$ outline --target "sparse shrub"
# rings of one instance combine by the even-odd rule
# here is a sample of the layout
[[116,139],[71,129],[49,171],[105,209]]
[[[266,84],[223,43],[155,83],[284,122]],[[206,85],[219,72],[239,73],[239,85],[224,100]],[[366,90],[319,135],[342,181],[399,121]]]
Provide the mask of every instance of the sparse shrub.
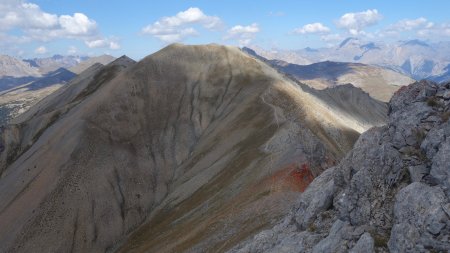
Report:
[[450,111],[447,111],[441,114],[441,118],[443,122],[447,122],[450,118]]
[[315,224],[313,223],[311,223],[308,227],[308,231],[310,232],[314,232],[312,233],[316,232],[317,228]]
[[426,133],[424,129],[422,128],[416,128],[412,130],[413,133],[416,139],[419,144],[423,141],[426,136]]
[[387,248],[387,243],[388,245],[389,238],[383,235],[377,234],[372,235],[372,236],[374,240],[374,246],[377,248]]
[[411,157],[415,157],[419,160],[422,161],[426,161],[428,159],[425,153],[419,148],[414,147],[410,146],[406,148],[405,149],[403,152],[404,155]]
[[428,98],[427,101],[427,105],[432,107],[436,107],[440,105],[440,103],[437,97],[436,96],[432,96]]

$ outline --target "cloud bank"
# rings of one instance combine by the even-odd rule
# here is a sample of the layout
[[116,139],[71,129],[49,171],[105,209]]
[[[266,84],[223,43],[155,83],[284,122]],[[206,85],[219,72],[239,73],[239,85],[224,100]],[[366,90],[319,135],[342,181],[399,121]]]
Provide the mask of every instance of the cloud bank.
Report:
[[[100,34],[96,21],[81,13],[75,13],[72,15],[57,15],[43,11],[38,5],[21,0],[2,0],[0,3],[0,34],[8,40],[2,42],[21,43],[35,41],[43,41],[45,42],[57,39],[74,39],[81,40],[87,43],[104,38]],[[23,33],[23,36],[12,35],[7,32],[17,29]],[[103,46],[112,49],[117,48],[117,45],[111,43]]]
[[222,22],[219,17],[206,15],[202,10],[196,7],[192,7],[180,12],[173,16],[165,17],[161,18],[152,24],[148,25],[141,30],[141,33],[151,35],[160,40],[166,43],[178,42],[188,37],[199,35],[197,31],[192,25],[198,25],[208,30],[218,30],[222,26]]

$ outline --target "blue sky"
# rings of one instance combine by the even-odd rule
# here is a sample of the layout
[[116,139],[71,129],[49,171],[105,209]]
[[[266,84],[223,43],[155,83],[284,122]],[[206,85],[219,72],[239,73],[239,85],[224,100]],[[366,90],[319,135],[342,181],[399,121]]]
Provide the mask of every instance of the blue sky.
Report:
[[42,57],[58,54],[96,55],[106,53],[116,56],[126,54],[134,58],[139,59],[173,42],[192,44],[219,43],[241,46],[248,45],[255,45],[267,48],[297,49],[307,47],[320,47],[331,46],[350,36],[377,41],[391,41],[412,39],[416,38],[431,41],[450,40],[450,19],[446,12],[450,9],[450,1],[421,1],[417,0],[403,1],[368,0],[302,1],[242,1],[233,0],[221,1],[189,0],[144,1],[130,0],[126,1],[100,0],[0,0],[0,53],[21,57]]

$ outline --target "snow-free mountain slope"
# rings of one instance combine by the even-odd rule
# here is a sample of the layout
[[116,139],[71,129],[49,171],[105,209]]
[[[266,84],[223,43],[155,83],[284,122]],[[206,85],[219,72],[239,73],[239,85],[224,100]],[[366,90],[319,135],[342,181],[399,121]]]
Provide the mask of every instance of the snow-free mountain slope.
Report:
[[315,88],[320,89],[351,83],[355,86],[360,88],[371,95],[372,97],[381,101],[388,102],[394,93],[401,87],[414,82],[414,80],[407,76],[391,70],[379,67],[356,63],[329,62],[327,61],[304,66],[291,64],[275,65],[277,69],[290,75],[298,80]]
[[91,57],[85,60],[70,68],[68,69],[74,73],[79,74],[88,68],[96,63],[100,63],[101,64],[106,65],[115,60],[115,57],[108,55],[99,55],[101,56]]
[[255,57],[264,61],[280,71],[287,74],[301,82],[317,89],[322,89],[350,83],[370,94],[372,97],[381,101],[388,102],[392,96],[400,87],[414,82],[414,80],[407,76],[389,69],[358,63],[336,62],[327,61],[306,65],[298,65],[275,59],[269,60],[259,55],[252,49],[244,47],[243,51]]
[[40,75],[39,71],[35,68],[34,68],[28,63],[12,57],[10,56],[4,55],[0,55],[0,78],[9,77],[17,77],[36,76],[40,76]]
[[272,224],[307,185],[326,168],[340,160],[352,146],[359,134],[360,126],[347,123],[359,121],[355,113],[339,114],[340,110],[330,111],[324,99],[317,96],[263,63],[248,56],[236,48],[215,45],[199,46],[183,46],[176,43],[134,64],[132,60],[122,57],[104,67],[98,63],[12,121],[2,132],[0,191],[0,251],[13,252],[43,251],[50,252],[103,252],[107,251],[142,252],[225,251],[238,242]]
[[449,202],[450,170],[450,84],[440,85],[423,81],[404,87],[396,93],[390,102],[389,122],[386,126],[373,128],[361,135],[352,150],[338,165],[327,170],[314,180],[297,201],[289,214],[277,225],[260,233],[229,251],[233,253],[280,252],[394,252],[447,252],[450,248],[449,236],[450,236]]
[[51,57],[40,58],[28,59],[23,60],[23,61],[28,63],[33,67],[37,69],[41,74],[45,74],[56,70],[60,68],[64,68],[69,69],[74,66],[75,66],[83,61],[87,60],[90,58],[86,56],[76,56],[70,55],[66,56],[60,55],[55,55]]
[[[450,63],[450,42],[427,42],[418,40],[400,41],[389,43],[378,41],[367,41],[360,39],[351,37],[344,40],[338,45],[328,48],[320,48],[312,50],[309,48],[298,50],[283,50],[279,49],[265,50],[257,46],[250,47],[258,54],[270,60],[274,59],[286,61],[290,63],[304,65],[310,63],[316,63],[326,61],[362,63],[372,65],[376,65],[391,69],[409,76],[414,79],[431,79],[444,73],[446,68]],[[299,62],[295,59],[304,59]]]

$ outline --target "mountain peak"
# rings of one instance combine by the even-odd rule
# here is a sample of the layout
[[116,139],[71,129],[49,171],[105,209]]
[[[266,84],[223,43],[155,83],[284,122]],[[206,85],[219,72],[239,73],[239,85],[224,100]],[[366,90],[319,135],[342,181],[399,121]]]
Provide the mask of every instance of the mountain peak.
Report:
[[108,64],[106,65],[109,66],[117,66],[128,67],[135,64],[136,62],[136,61],[132,59],[125,55],[122,56],[116,59]]

